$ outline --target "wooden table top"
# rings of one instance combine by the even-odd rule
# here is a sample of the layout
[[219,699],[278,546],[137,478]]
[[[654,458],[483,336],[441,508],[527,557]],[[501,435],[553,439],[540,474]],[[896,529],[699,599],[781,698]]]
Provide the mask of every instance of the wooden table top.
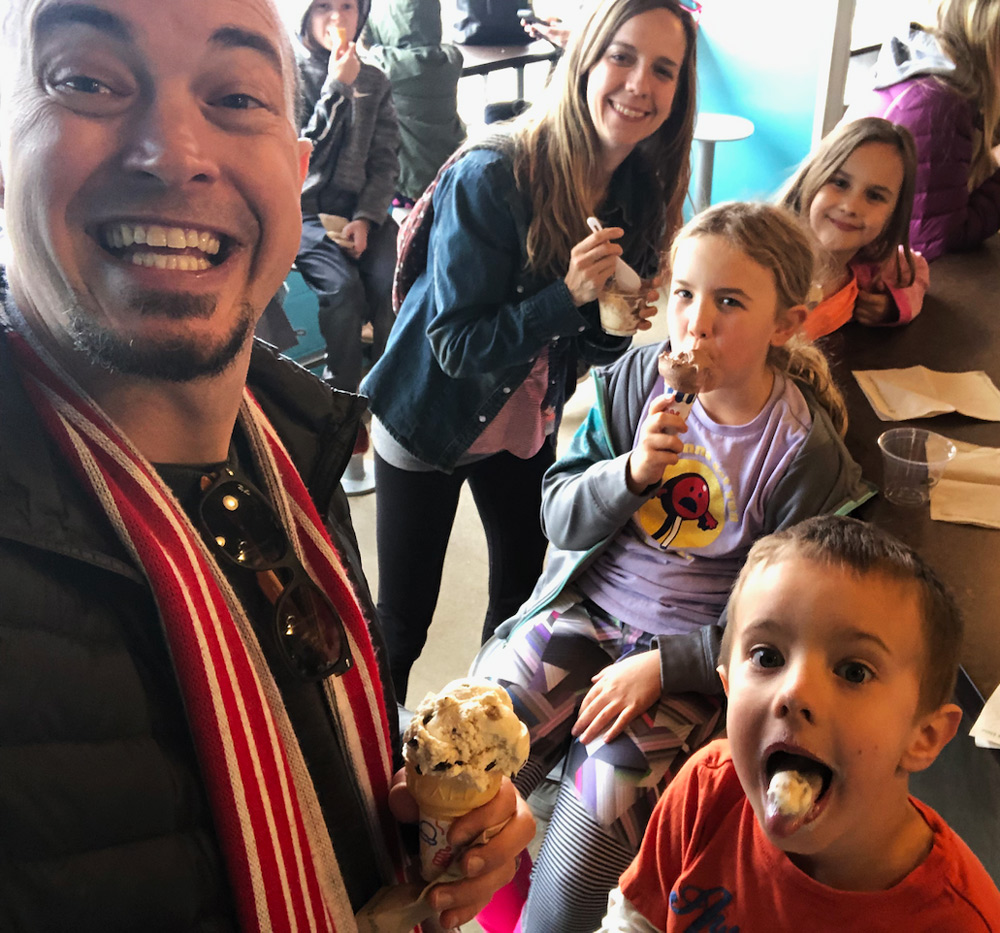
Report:
[[[902,328],[871,328],[852,323],[823,340],[838,383],[846,397],[850,417],[847,444],[869,480],[881,485],[883,467],[876,437],[895,424],[915,424],[956,439],[1000,449],[1000,423],[980,421],[955,414],[904,422],[881,422],[851,374],[851,370],[899,368],[921,364],[942,371],[983,370],[1000,386],[1000,237],[995,237],[974,252],[944,256],[931,265],[931,284],[921,316]],[[928,508],[916,509],[894,506],[878,495],[857,511],[858,517],[877,523],[920,551],[955,593],[967,621],[963,664],[977,688],[987,697],[1000,683],[1000,530],[930,520]]]
[[462,76],[488,74],[494,71],[510,67],[519,67],[539,61],[553,61],[559,56],[559,50],[546,40],[535,40],[525,45],[479,46],[475,45],[459,45],[463,58]]

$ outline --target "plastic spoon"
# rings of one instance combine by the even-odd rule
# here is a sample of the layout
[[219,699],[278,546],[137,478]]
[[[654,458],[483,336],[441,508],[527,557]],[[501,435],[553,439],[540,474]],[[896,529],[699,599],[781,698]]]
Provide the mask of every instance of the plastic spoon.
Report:
[[[614,276],[620,288],[627,292],[638,292],[642,285],[640,276],[622,259],[617,257]],[[603,229],[602,225],[596,217],[587,217],[587,224],[594,233]]]

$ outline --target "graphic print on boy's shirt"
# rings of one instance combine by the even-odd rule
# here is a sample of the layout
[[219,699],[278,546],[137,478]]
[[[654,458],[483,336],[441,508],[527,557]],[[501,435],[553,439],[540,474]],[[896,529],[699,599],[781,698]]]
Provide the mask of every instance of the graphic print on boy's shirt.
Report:
[[[778,373],[771,395],[758,416],[745,425],[724,425],[713,422],[698,400],[687,418],[687,430],[681,436],[684,445],[678,463],[664,470],[662,486],[637,508],[591,565],[573,582],[579,591],[616,618],[641,621],[642,630],[656,634],[681,634],[718,621],[733,580],[751,543],[764,531],[767,503],[808,434],[812,417],[802,393],[794,383]],[[636,441],[652,401],[663,392],[661,378],[651,392],[637,426]]]

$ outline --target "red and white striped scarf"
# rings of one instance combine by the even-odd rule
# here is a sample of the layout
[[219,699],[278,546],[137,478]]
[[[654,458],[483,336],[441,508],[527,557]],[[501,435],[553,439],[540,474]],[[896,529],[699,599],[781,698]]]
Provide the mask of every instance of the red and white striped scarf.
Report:
[[[101,410],[72,380],[19,320],[10,335],[27,392],[46,427],[87,488],[93,492],[119,536],[147,576],[160,613],[204,777],[243,931],[355,931],[354,916],[310,776],[277,688],[244,609],[185,512],[153,468]],[[387,806],[392,764],[387,716],[375,657],[367,627],[345,571],[295,466],[249,390],[244,391],[239,417],[276,511],[303,566],[330,597],[343,618],[355,664],[348,672],[325,681],[325,694],[359,783],[373,837],[384,842],[383,881],[398,877],[389,854],[401,851]]]

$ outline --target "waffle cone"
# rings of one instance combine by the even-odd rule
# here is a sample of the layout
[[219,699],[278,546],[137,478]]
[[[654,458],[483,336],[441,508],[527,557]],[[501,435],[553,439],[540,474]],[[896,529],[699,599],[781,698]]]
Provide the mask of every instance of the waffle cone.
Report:
[[406,766],[406,781],[408,789],[417,802],[422,815],[440,819],[452,820],[492,800],[499,790],[503,775],[498,772],[488,774],[486,787],[482,789],[466,774],[448,775],[443,773],[419,774],[409,762]]

